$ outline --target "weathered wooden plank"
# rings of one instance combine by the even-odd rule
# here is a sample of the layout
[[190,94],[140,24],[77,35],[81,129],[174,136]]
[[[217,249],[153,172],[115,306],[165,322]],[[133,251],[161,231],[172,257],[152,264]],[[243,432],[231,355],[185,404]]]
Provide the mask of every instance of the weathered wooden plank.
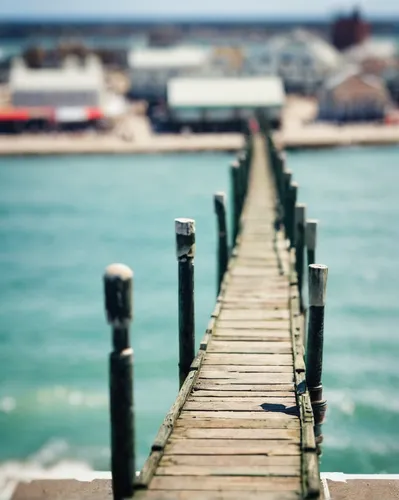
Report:
[[261,429],[254,428],[246,429],[226,429],[220,428],[214,429],[202,428],[195,428],[190,425],[187,427],[178,426],[173,433],[173,437],[196,439],[242,439],[249,440],[253,439],[260,440],[269,439],[274,440],[278,439],[299,442],[300,437],[300,433],[299,429],[269,429],[271,428]]
[[240,310],[253,311],[258,311],[268,309],[287,309],[288,301],[288,297],[286,298],[276,299],[272,301],[271,300],[267,301],[266,300],[260,301],[241,301],[237,298],[234,300],[223,301],[223,310],[234,310],[239,307]]
[[203,361],[204,368],[207,365],[242,365],[255,366],[259,365],[264,366],[264,365],[273,366],[286,366],[293,367],[293,359],[292,354],[237,354],[231,353],[227,354],[219,353],[208,353]]
[[243,304],[255,305],[262,304],[267,304],[274,301],[288,301],[289,297],[288,291],[286,286],[277,289],[273,291],[272,290],[267,292],[264,290],[254,289],[250,291],[244,295],[241,293],[236,294],[228,288],[221,298],[222,304],[230,303],[239,302]]
[[267,331],[263,330],[228,330],[220,329],[214,332],[213,338],[214,340],[225,341],[251,341],[278,342],[284,342],[289,341],[291,336],[288,330]]
[[243,365],[234,365],[236,364],[229,365],[217,364],[213,365],[209,364],[204,365],[201,373],[205,373],[209,371],[216,371],[231,372],[239,374],[240,373],[276,373],[274,374],[283,373],[292,373],[292,366],[286,365],[249,365],[251,364]]
[[165,455],[159,464],[164,467],[175,465],[176,466],[205,466],[209,467],[213,466],[222,467],[240,467],[244,466],[261,467],[266,468],[279,466],[297,468],[301,463],[301,458],[297,455],[280,456],[254,455],[214,455]]
[[140,472],[139,476],[136,480],[136,486],[144,488],[147,487],[155,473],[156,470],[162,457],[162,451],[151,451],[151,452],[146,461],[141,471]]
[[259,321],[248,320],[244,321],[224,320],[219,319],[216,326],[217,330],[223,329],[236,330],[256,330],[258,329],[266,331],[269,330],[289,330],[290,325],[288,320],[284,320],[279,321],[275,319],[269,321],[265,320]]
[[288,392],[295,391],[294,385],[293,383],[281,384],[252,384],[235,384],[230,387],[230,384],[225,380],[220,381],[216,380],[203,380],[199,379],[196,383],[194,389],[195,391],[202,390],[207,391],[230,392],[239,391],[243,393],[261,392],[265,393],[276,392],[282,392],[286,391]]
[[167,440],[173,429],[174,424],[183,406],[195,383],[197,376],[197,371],[189,373],[179,392],[175,401],[166,416],[156,436],[152,446],[153,451],[161,450],[164,447]]
[[245,476],[268,477],[297,477],[299,480],[300,472],[300,467],[298,463],[298,466],[283,466],[281,465],[265,467],[243,466],[238,467],[196,466],[172,466],[164,467],[160,466],[157,470],[156,475],[159,476]]
[[277,373],[267,372],[245,373],[246,372],[232,372],[225,370],[206,370],[202,369],[199,373],[199,379],[217,379],[219,384],[223,380],[228,380],[227,384],[274,384],[272,383],[281,384],[288,383],[294,381],[294,375],[290,372],[281,372]]
[[247,353],[270,354],[285,354],[292,353],[292,343],[288,341],[284,342],[250,341],[238,341],[232,342],[222,341],[214,338],[208,348],[208,353]]
[[[278,427],[283,426],[287,420],[295,420],[299,424],[299,419],[297,415],[286,414],[273,412],[258,411],[220,411],[216,410],[210,411],[203,411],[199,412],[195,410],[187,410],[183,409],[182,413],[180,414],[180,418],[197,418],[205,419],[203,418],[217,419],[243,419],[266,420],[272,420],[274,419],[279,422],[274,424]],[[248,421],[244,423],[248,426]]]
[[219,399],[234,398],[257,398],[266,397],[270,398],[271,397],[275,398],[282,397],[291,397],[295,398],[295,392],[293,389],[290,391],[259,391],[217,390],[199,390],[195,388],[192,393],[192,397],[221,398]]
[[272,492],[271,491],[297,492],[300,488],[300,484],[299,479],[295,478],[263,477],[240,476],[226,477],[213,477],[191,476],[176,477],[162,476],[155,476],[150,485],[150,489],[155,490],[209,490],[238,491],[246,492],[249,490]]
[[219,316],[219,321],[226,321],[245,322],[249,320],[251,322],[268,320],[289,319],[289,313],[288,309],[284,308],[285,309],[273,309],[260,310],[238,309],[223,309]]
[[[134,498],[140,500],[243,500],[243,492],[239,491],[222,491],[219,489],[205,491],[201,490],[183,490],[175,491],[171,490],[167,491],[152,490],[144,491],[139,491],[136,493]],[[290,492],[248,491],[245,492],[245,500],[300,500],[300,492]]]
[[277,266],[271,266],[265,267],[267,266],[261,267],[262,266],[255,267],[245,266],[237,264],[231,271],[231,276],[234,277],[257,277],[255,278],[265,277],[267,278],[271,276],[279,277],[279,272]]
[[273,395],[264,395],[258,396],[254,395],[245,397],[241,396],[243,395],[226,397],[225,392],[223,396],[216,397],[201,396],[194,392],[190,396],[187,400],[187,402],[195,402],[222,403],[222,402],[231,403],[239,402],[249,404],[261,404],[269,402],[275,404],[280,403],[288,405],[289,403],[296,404],[296,398],[293,392],[287,395],[282,396],[278,396],[273,393]]
[[195,411],[236,411],[269,413],[282,414],[300,414],[294,400],[292,402],[289,398],[285,405],[283,402],[273,402],[273,399],[258,402],[246,401],[241,402],[235,401],[218,401],[220,400],[206,402],[191,400],[186,402],[184,409],[188,411],[190,410]]

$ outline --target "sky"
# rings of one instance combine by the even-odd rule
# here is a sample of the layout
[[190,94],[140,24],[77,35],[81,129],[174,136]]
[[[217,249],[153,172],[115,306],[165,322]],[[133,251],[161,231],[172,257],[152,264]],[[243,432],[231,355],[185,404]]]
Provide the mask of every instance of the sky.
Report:
[[312,17],[329,16],[338,12],[350,10],[354,4],[359,5],[366,16],[386,16],[399,15],[399,0],[360,0],[356,1],[344,0],[284,0],[280,1],[270,0],[129,0],[0,0],[0,17],[24,18],[39,17],[56,18],[71,17],[122,18],[127,16],[154,17],[191,17],[195,16],[210,17],[214,16],[235,17],[254,17],[259,16],[288,17]]

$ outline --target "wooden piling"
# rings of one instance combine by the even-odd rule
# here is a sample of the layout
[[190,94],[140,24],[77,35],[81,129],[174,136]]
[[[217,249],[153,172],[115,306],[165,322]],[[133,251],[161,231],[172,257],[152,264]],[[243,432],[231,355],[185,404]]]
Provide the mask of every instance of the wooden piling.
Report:
[[232,240],[232,247],[234,247],[239,232],[240,214],[240,167],[238,161],[233,161],[230,167],[231,182],[232,200],[232,225],[233,229]]
[[289,218],[289,200],[290,188],[292,177],[292,171],[286,169],[284,173],[283,181],[284,187],[284,197],[282,201],[284,214],[284,219],[285,235],[286,239],[289,239],[289,227],[290,223]]
[[295,249],[295,238],[296,234],[295,229],[295,209],[297,198],[298,184],[295,182],[291,182],[288,191],[287,198],[288,198],[286,207],[288,219],[287,218],[288,228],[288,234],[290,242],[290,247]]
[[122,264],[113,264],[106,268],[104,276],[105,308],[108,321],[112,328],[112,338],[113,350],[110,355],[109,366],[110,388],[111,445],[111,464],[113,496],[114,500],[122,500],[132,497],[134,493],[135,463],[134,444],[134,414],[133,391],[133,350],[130,345],[129,331],[132,318],[132,291],[133,273],[130,268]]
[[240,204],[240,217],[242,212],[245,200],[246,192],[246,157],[245,152],[241,151],[238,156],[237,159],[239,166],[239,182]]
[[318,221],[314,219],[310,219],[306,221],[305,239],[305,243],[307,250],[307,264],[310,265],[315,263],[316,255],[317,231]]
[[217,192],[214,196],[214,206],[217,219],[218,243],[217,256],[218,254],[217,267],[217,295],[219,295],[221,284],[227,268],[229,255],[228,248],[227,223],[226,218],[226,196],[224,192]]
[[176,252],[178,263],[178,280],[179,322],[179,387],[182,386],[190,370],[190,366],[195,356],[195,333],[194,310],[194,266],[195,244],[195,221],[191,219],[180,218],[175,220],[176,246]]
[[312,264],[308,269],[309,296],[308,329],[306,359],[306,380],[310,396],[314,417],[314,426],[316,442],[318,449],[318,453],[320,453],[320,445],[323,439],[322,432],[322,428],[327,406],[326,400],[323,399],[322,376],[323,351],[324,335],[324,315],[328,269],[326,265]]
[[296,259],[296,269],[298,281],[298,288],[300,296],[300,309],[302,313],[304,311],[303,288],[304,262],[305,234],[306,206],[305,204],[301,203],[297,203],[295,209],[295,237]]

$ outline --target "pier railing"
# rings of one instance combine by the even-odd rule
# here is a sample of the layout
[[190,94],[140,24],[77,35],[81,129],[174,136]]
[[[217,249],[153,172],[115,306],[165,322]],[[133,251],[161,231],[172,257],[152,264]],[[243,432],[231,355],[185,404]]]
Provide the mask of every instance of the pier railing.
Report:
[[[188,219],[176,219],[175,226],[179,284],[178,300],[179,304],[179,392],[176,399],[158,431],[145,464],[138,477],[135,476],[133,382],[133,352],[129,339],[129,327],[133,316],[132,307],[133,272],[122,264],[114,264],[108,267],[104,277],[106,314],[112,329],[113,350],[110,356],[110,392],[112,472],[113,495],[115,500],[120,500],[132,497],[136,491],[146,489],[155,473],[168,440],[183,406],[194,385],[196,373],[200,368],[221,307],[218,299],[197,355],[194,351],[194,287],[195,221]],[[273,176],[276,205],[275,210],[275,245],[289,254],[289,283],[292,290],[290,294],[291,327],[294,350],[294,370],[297,402],[300,410],[303,459],[301,474],[303,498],[318,498],[320,493],[319,469],[316,451],[319,455],[322,438],[322,426],[326,409],[322,388],[322,368],[325,294],[328,267],[316,264],[316,250],[317,220],[306,220],[306,205],[297,202],[298,185],[293,179],[292,171],[287,169],[285,153],[276,148],[265,122],[260,118],[260,132],[265,138],[266,151]],[[229,242],[226,203],[226,194],[219,192],[214,195],[214,203],[217,225],[217,272],[216,295],[222,293],[225,286],[224,280],[235,252],[235,246],[240,237],[244,203],[247,196],[253,150],[253,136],[248,133],[244,150],[239,154],[230,166],[231,186],[231,236]],[[304,291],[306,276],[309,284],[309,297],[308,302]],[[281,261],[280,273],[286,272]],[[306,351],[306,366],[304,359]]]

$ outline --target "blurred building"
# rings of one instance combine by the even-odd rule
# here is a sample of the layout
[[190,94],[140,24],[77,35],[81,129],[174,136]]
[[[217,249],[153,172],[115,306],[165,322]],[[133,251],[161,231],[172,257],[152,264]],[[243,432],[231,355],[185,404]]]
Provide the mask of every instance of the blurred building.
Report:
[[271,76],[269,77],[252,77],[242,78],[238,77],[212,78],[174,78],[168,83],[167,96],[167,113],[163,118],[163,127],[168,130],[177,131],[187,128],[193,131],[240,131],[247,120],[255,115],[258,110],[265,112],[274,126],[280,126],[281,114],[285,99],[284,89],[281,79],[277,77]]
[[174,77],[191,75],[201,71],[208,63],[210,57],[210,53],[209,49],[197,47],[183,47],[153,48],[141,48],[132,50],[129,55],[128,60],[130,71],[132,86],[130,94],[130,98],[146,100],[151,103],[166,99],[166,92],[168,81]]
[[398,58],[398,48],[395,40],[379,39],[369,39],[359,44],[351,47],[345,50],[342,54],[344,61],[349,64],[357,64],[365,73],[382,74],[386,69],[397,66]]
[[337,70],[341,61],[339,52],[323,39],[309,32],[302,30],[295,30],[289,33],[273,36],[263,46],[248,52],[245,67],[245,73],[252,75],[276,75],[282,78],[286,91],[290,93],[299,93],[309,95],[315,94],[326,79]]
[[370,34],[370,25],[363,20],[362,19],[359,9],[355,9],[351,15],[347,17],[339,17],[333,24],[331,38],[333,44],[337,49],[342,50],[354,45],[362,43]]
[[319,119],[343,122],[356,121],[369,121],[382,120],[390,103],[390,98],[389,93],[383,79],[373,75],[366,75],[361,73],[357,68],[353,68],[331,79],[325,86],[319,97]]
[[32,69],[27,67],[22,59],[15,60],[10,73],[10,85],[11,101],[14,107],[50,107],[54,108],[65,107],[100,107],[103,103],[106,88],[103,69],[98,59],[93,56],[88,56],[83,65],[79,64],[78,60],[72,57],[66,59],[64,65],[59,68]]

